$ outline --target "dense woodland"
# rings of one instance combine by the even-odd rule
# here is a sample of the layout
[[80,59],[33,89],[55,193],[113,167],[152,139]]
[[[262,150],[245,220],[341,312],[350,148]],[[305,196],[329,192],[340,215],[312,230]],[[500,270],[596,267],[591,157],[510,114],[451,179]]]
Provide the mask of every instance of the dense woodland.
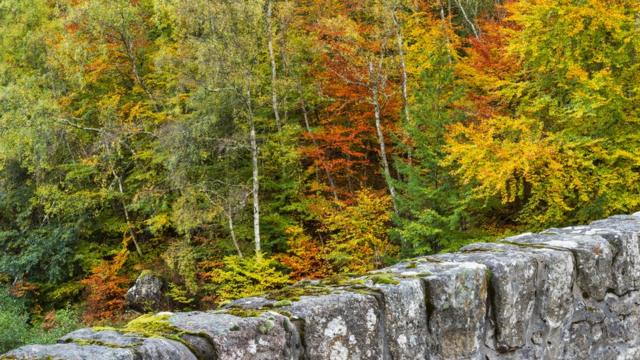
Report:
[[0,350],[84,324],[116,323],[125,319],[124,293],[141,271],[151,270],[164,276],[177,309],[212,308],[227,300],[276,289],[294,281],[362,273],[405,257],[450,250],[472,241],[488,240],[523,229],[535,230],[640,210],[640,2],[634,0],[69,0],[0,0]]

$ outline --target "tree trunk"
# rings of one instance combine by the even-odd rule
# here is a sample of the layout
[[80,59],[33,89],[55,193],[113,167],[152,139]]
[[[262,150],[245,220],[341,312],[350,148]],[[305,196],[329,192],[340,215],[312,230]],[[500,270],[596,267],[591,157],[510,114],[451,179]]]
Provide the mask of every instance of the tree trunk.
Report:
[[374,72],[374,66],[372,60],[369,63],[370,87],[372,94],[372,102],[374,106],[375,123],[380,149],[380,156],[383,168],[385,178],[393,204],[394,212],[397,216],[399,214],[396,202],[397,197],[395,188],[393,185],[388,161],[386,153],[386,148],[384,136],[382,129],[381,118],[381,109],[379,99],[379,89],[378,73]]
[[266,18],[268,41],[268,50],[270,59],[271,69],[271,81],[272,103],[277,128],[279,133],[281,130],[281,122],[278,107],[278,101],[276,85],[277,77],[277,73],[275,57],[273,47],[272,24],[271,20],[272,14],[272,2],[269,0],[267,0]]
[[131,237],[137,252],[139,256],[143,255],[140,247],[138,243],[131,223],[130,218],[124,198],[124,191],[122,182],[120,176],[118,176],[116,172],[112,168],[112,173],[116,179],[118,184],[119,191],[122,197],[121,202],[123,209],[125,218],[127,225],[127,229]]
[[232,216],[230,210],[227,214],[228,224],[233,243],[239,257],[243,258],[243,255],[240,248],[236,238],[235,229]]
[[404,54],[404,47],[402,34],[396,11],[396,5],[394,2],[392,9],[392,16],[396,37],[396,39],[400,61],[402,76],[402,93],[404,113],[405,117],[405,121],[409,122],[410,120],[408,97],[407,81],[407,75],[405,59]]
[[256,257],[261,253],[260,227],[260,217],[259,194],[259,182],[258,159],[258,149],[255,126],[251,101],[251,92],[248,86],[247,88],[247,108],[250,125],[250,143],[252,159],[252,182],[253,204],[253,217],[254,237]]
[[449,36],[448,30],[449,30],[446,23],[444,10],[444,6],[441,1],[440,4],[440,15],[444,30],[446,34],[447,48],[447,54],[448,62],[451,66],[452,63],[451,48],[451,42]]
[[469,25],[477,40],[478,38],[479,40],[479,33],[475,25],[468,16],[465,10],[460,1],[461,0],[455,0],[465,20]]

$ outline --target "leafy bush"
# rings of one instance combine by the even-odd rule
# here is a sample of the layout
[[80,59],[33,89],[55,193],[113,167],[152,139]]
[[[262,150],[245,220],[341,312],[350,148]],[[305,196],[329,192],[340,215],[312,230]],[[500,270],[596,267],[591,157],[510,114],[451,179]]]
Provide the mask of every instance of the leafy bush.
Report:
[[322,247],[320,243],[306,234],[301,226],[296,225],[287,228],[286,232],[288,236],[287,244],[289,248],[285,254],[278,254],[275,258],[287,267],[291,269],[290,277],[296,280],[305,279],[315,279],[324,277],[331,273],[331,270],[323,257]]
[[100,265],[94,268],[92,274],[80,282],[87,288],[88,292],[86,308],[83,316],[85,322],[92,323],[98,323],[107,320],[116,320],[124,314],[125,304],[125,295],[130,281],[128,277],[119,274],[128,256],[128,251],[125,249],[118,254],[113,260],[109,262],[105,261]]
[[5,352],[26,342],[29,333],[28,324],[29,316],[24,302],[11,296],[6,288],[0,288],[0,353]]
[[388,239],[387,230],[391,217],[391,199],[387,196],[380,196],[367,189],[358,191],[355,204],[349,204],[338,200],[333,204],[326,204],[319,209],[322,213],[323,231],[329,234],[329,238],[325,245],[325,259],[332,264],[335,272],[350,273],[364,273],[384,265],[385,259],[397,255],[398,249]]
[[278,262],[260,255],[256,257],[249,257],[229,256],[224,258],[222,266],[214,268],[210,271],[203,274],[208,282],[206,287],[215,297],[218,302],[228,300],[257,295],[286,285],[290,282],[289,277],[277,269]]
[[190,294],[194,294],[198,291],[196,255],[193,247],[185,239],[171,244],[168,248],[161,256],[165,263],[172,271],[178,275],[184,284],[184,289]]
[[6,287],[0,287],[0,354],[14,348],[31,343],[52,343],[65,334],[76,329],[80,326],[77,311],[70,309],[63,309],[49,312],[41,321],[34,321],[28,311],[27,305],[23,299],[13,297]]

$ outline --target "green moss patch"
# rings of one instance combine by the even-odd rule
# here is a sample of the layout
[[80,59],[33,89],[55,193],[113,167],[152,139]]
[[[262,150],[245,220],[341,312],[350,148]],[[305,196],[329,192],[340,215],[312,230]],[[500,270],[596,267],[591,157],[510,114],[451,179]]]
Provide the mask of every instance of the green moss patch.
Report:
[[367,278],[373,282],[375,284],[389,284],[396,285],[400,283],[400,281],[395,278],[392,274],[386,273],[379,273],[367,276]]

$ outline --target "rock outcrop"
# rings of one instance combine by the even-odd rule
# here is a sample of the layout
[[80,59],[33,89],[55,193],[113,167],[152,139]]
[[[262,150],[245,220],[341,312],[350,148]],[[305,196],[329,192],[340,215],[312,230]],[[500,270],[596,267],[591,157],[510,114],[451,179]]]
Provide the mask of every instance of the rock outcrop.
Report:
[[162,313],[144,319],[149,328],[129,327],[122,329],[82,329],[66,335],[53,345],[29,345],[4,354],[0,359],[218,359],[222,360],[267,359],[349,360],[384,359],[476,359],[480,360],[555,359],[640,359],[640,213],[629,216],[615,216],[589,225],[547,230],[540,233],[514,236],[495,243],[472,244],[455,253],[430,256],[409,260],[341,284],[327,286],[314,282],[304,282],[278,293],[235,301],[222,310],[203,312]]
[[140,312],[160,311],[167,310],[170,304],[170,299],[166,298],[165,291],[164,280],[158,276],[149,271],[143,271],[138,277],[132,287],[127,292],[125,298],[127,308]]

